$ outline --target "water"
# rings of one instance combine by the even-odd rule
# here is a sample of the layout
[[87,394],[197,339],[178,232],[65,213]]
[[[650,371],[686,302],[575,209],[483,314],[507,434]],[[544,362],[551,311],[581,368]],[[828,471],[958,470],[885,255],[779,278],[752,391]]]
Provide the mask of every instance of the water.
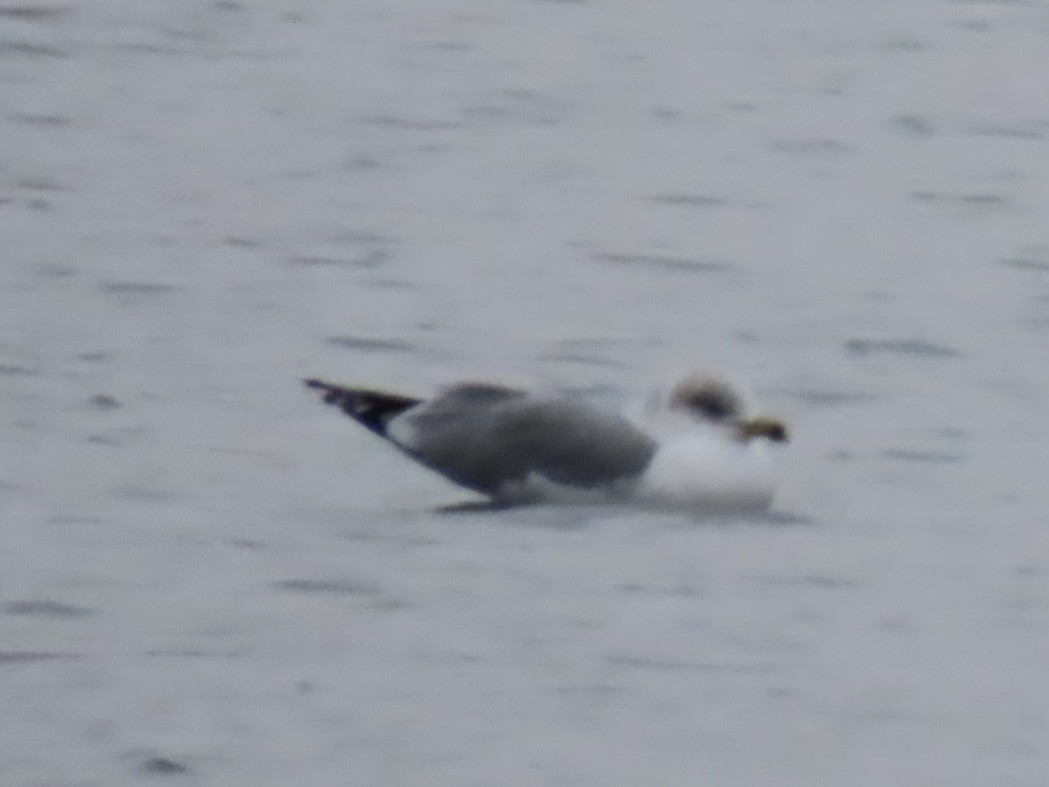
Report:
[[[0,5],[0,597],[0,781],[7,785],[234,784],[636,785],[1043,784],[1049,761],[1049,420],[1049,236],[1049,6],[1024,2],[578,3],[136,3]],[[297,381],[308,374],[420,392],[465,374],[629,393],[697,362],[749,380],[765,405],[790,420],[794,434],[773,516],[756,522],[713,522],[601,509],[435,514],[464,496],[318,405]]]

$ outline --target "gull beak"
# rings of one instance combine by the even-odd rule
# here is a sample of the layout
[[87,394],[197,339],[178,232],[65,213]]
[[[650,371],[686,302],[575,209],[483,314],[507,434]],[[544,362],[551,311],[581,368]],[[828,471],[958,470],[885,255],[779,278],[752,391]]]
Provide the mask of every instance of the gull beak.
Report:
[[772,442],[787,442],[789,438],[789,431],[783,422],[775,418],[764,416],[760,416],[749,420],[742,420],[737,423],[740,438],[745,442],[758,437],[763,437]]

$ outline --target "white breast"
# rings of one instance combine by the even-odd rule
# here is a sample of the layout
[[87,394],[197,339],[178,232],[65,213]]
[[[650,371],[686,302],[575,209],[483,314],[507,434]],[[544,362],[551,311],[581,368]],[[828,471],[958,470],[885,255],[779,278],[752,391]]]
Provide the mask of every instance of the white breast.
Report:
[[771,448],[765,440],[759,439],[745,443],[714,438],[710,435],[690,435],[668,441],[661,445],[640,480],[637,496],[651,503],[716,511],[764,511],[771,505],[775,486],[775,468]]

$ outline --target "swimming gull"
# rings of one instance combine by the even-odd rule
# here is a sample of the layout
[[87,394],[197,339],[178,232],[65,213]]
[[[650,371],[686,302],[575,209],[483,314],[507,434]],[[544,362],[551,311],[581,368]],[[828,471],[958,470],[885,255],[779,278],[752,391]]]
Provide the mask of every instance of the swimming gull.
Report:
[[708,511],[764,511],[771,505],[774,491],[773,444],[786,442],[789,432],[782,421],[768,416],[751,416],[740,393],[722,378],[694,372],[667,389],[656,390],[641,406],[624,413],[599,408],[579,396],[534,394],[519,388],[479,382],[459,382],[428,400],[380,390],[344,386],[316,379],[306,379],[304,384],[323,393],[324,402],[341,408],[347,415],[421,464],[461,486],[488,496],[496,506],[544,502],[628,502],[649,506]]

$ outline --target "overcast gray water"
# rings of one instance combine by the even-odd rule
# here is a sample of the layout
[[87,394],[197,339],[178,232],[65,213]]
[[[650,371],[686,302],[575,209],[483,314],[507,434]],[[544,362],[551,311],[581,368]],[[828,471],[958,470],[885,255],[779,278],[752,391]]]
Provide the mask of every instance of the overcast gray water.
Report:
[[[805,785],[1046,785],[1049,761],[1049,6],[1041,2],[778,0],[288,2],[99,0],[85,4],[0,0],[0,785]],[[794,430],[772,515],[755,521],[702,521],[606,507],[437,514],[468,497],[327,408],[300,385],[304,375],[423,393],[464,375],[633,395],[693,364],[727,371],[750,384],[765,408],[786,418]]]

